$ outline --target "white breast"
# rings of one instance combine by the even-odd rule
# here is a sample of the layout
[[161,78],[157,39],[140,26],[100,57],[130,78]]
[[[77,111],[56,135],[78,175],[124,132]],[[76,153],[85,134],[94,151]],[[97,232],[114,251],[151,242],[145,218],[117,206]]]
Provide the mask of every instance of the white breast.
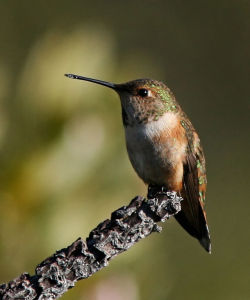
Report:
[[152,121],[148,123],[141,126],[142,133],[148,138],[151,139],[155,137],[156,136],[158,136],[164,131],[165,134],[169,134],[171,130],[172,129],[176,127],[178,121],[177,118],[176,114],[169,112],[171,113],[166,113],[156,121]]
[[[138,174],[145,182],[156,183],[163,183],[169,167],[177,158],[173,157],[180,151],[175,151],[176,141],[172,141],[166,137],[170,136],[171,130],[177,126],[178,122],[176,114],[169,112],[164,114],[159,120],[150,122],[145,124],[139,124],[132,127],[128,126],[125,129],[127,148],[130,160],[135,170]],[[155,142],[163,133],[166,138],[163,142]]]

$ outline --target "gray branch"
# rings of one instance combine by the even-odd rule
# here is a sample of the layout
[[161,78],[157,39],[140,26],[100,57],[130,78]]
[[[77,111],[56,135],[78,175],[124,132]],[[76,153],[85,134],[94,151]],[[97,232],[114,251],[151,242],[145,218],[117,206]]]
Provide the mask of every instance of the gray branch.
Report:
[[35,270],[35,275],[32,276],[27,273],[23,273],[17,278],[6,284],[0,285],[0,299],[6,300],[9,299],[56,299],[63,295],[67,290],[73,287],[78,280],[84,279],[89,277],[107,265],[110,260],[119,254],[127,250],[137,242],[154,232],[160,232],[162,228],[155,223],[160,221],[163,222],[181,210],[180,202],[183,199],[175,192],[157,188],[149,188],[148,198],[145,199],[139,196],[135,197],[128,206],[125,206],[113,212],[110,220],[108,219],[98,225],[95,229],[91,231],[89,237],[84,241],[80,238],[75,241],[72,245],[58,251],[38,265]]

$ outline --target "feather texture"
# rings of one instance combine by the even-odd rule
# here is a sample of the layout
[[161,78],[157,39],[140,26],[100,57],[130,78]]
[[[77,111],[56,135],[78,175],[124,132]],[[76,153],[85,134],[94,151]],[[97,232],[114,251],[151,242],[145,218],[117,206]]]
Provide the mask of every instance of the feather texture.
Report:
[[182,208],[181,212],[176,215],[176,219],[182,226],[188,232],[193,236],[197,238],[205,249],[210,253],[211,251],[211,244],[209,232],[207,224],[205,211],[204,208],[206,185],[206,180],[205,161],[204,156],[200,142],[197,134],[192,130],[192,135],[187,135],[188,143],[186,151],[186,159],[183,165],[183,180],[182,189],[180,193],[184,200],[182,204]]

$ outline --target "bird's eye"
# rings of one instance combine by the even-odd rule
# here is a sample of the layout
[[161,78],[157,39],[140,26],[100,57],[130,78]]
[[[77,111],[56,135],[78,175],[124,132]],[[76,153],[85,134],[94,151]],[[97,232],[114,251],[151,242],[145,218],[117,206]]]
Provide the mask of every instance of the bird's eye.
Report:
[[143,88],[138,90],[138,95],[142,97],[147,97],[149,92],[148,91],[147,89]]

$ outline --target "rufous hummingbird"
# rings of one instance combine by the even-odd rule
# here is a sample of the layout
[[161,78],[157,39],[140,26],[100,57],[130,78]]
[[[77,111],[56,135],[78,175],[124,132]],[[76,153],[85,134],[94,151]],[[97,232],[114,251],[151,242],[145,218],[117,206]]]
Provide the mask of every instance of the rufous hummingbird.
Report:
[[64,74],[70,78],[88,81],[108,87],[116,91],[120,97],[122,112],[122,118],[125,131],[126,143],[128,154],[133,167],[138,175],[146,184],[154,186],[163,186],[169,190],[178,192],[183,199],[180,212],[174,217],[189,234],[198,239],[201,245],[210,253],[211,249],[210,237],[206,219],[206,214],[204,209],[206,186],[207,181],[206,177],[205,160],[199,137],[190,121],[179,105],[170,89],[162,82],[150,79],[139,79],[120,84],[116,84],[99,80],[71,74]]

